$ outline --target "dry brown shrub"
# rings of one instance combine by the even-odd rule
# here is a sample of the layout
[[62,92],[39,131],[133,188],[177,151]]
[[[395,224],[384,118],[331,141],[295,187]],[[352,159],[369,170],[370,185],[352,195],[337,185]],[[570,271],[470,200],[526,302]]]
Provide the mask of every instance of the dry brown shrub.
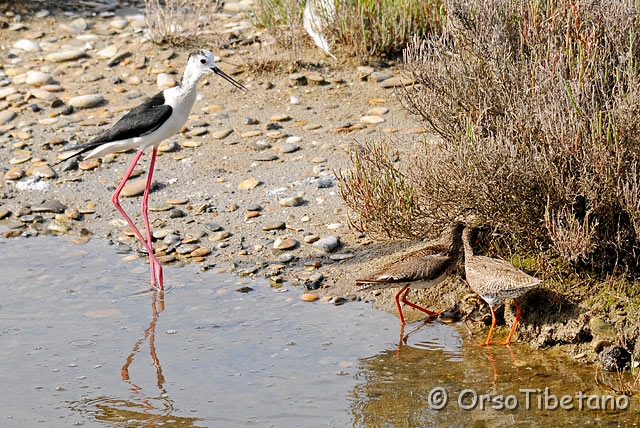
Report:
[[[620,265],[636,270],[640,222],[640,182],[636,169],[639,159],[640,15],[635,4],[607,1],[559,1],[515,2],[504,0],[470,1],[448,0],[445,4],[447,16],[440,36],[414,40],[405,51],[405,64],[418,83],[402,94],[403,104],[440,138],[435,142],[425,142],[425,153],[409,162],[403,177],[407,188],[413,189],[414,202],[429,219],[413,218],[415,229],[469,210],[494,230],[497,245],[508,250],[539,251],[563,257],[567,261],[605,270]],[[348,206],[361,215],[363,206],[354,200]],[[341,186],[352,187],[347,179]]]
[[167,43],[173,45],[192,45],[196,40],[198,35],[210,22],[219,5],[219,1],[215,0],[163,0],[145,0],[145,19],[147,26],[147,37],[155,43],[160,44]]

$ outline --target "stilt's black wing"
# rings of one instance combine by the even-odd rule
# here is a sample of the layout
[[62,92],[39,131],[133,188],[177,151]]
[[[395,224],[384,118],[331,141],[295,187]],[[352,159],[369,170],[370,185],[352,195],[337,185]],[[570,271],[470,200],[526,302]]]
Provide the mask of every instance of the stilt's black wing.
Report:
[[155,95],[131,110],[121,118],[110,128],[93,140],[79,145],[70,146],[64,151],[72,151],[77,150],[77,152],[67,158],[74,157],[87,152],[106,143],[123,140],[146,135],[158,129],[172,114],[172,107],[164,104],[165,102],[164,94],[160,92]]
[[104,143],[123,140],[146,135],[158,129],[172,114],[172,107],[164,104],[165,100],[163,93],[161,91],[138,106],[131,110],[110,128],[90,143]]

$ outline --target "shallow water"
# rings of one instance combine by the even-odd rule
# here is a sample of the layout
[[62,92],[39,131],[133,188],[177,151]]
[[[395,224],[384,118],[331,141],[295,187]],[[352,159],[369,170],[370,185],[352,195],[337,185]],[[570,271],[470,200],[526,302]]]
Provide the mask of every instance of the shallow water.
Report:
[[[327,303],[299,301],[300,289],[286,284],[280,291],[270,288],[268,282],[200,271],[197,265],[165,268],[167,291],[159,294],[148,290],[148,269],[142,260],[125,262],[115,248],[99,238],[78,246],[61,237],[0,240],[0,286],[4,290],[0,306],[0,371],[3,380],[0,392],[0,426],[205,426],[209,427],[262,426],[286,427],[345,426],[367,427],[560,425],[628,425],[638,423],[638,399],[631,396],[626,410],[604,411],[578,407],[577,393],[590,397],[613,394],[604,384],[619,385],[616,375],[604,375],[604,383],[594,383],[594,368],[575,365],[544,350],[533,351],[524,346],[482,348],[475,345],[480,338],[469,338],[464,327],[437,322],[413,324],[405,327],[406,343],[399,342],[398,318],[374,309],[367,302],[353,302],[337,307]],[[473,398],[483,394],[513,396],[505,401],[513,409],[491,410],[492,403],[473,406]],[[553,400],[542,393],[547,386],[554,396],[572,395],[573,410],[544,410]],[[439,411],[438,394],[444,392],[449,396],[448,404]],[[254,289],[247,294],[235,291],[245,285]]]

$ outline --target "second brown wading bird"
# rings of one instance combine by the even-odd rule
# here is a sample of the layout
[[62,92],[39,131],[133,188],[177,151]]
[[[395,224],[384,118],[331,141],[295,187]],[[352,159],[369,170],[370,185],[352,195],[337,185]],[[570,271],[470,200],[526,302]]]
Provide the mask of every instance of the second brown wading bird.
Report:
[[506,298],[512,298],[516,307],[516,317],[508,337],[502,344],[509,345],[517,325],[521,317],[522,313],[516,299],[531,289],[540,285],[542,280],[529,275],[513,266],[509,262],[484,256],[474,255],[471,242],[474,231],[472,228],[466,227],[463,232],[462,239],[464,246],[465,265],[466,279],[469,285],[490,307],[492,318],[492,323],[486,340],[482,345],[489,345],[496,323],[495,308],[500,306]]
[[359,291],[394,288],[402,286],[394,297],[401,325],[406,325],[400,302],[423,312],[430,316],[435,316],[439,314],[408,301],[406,297],[411,288],[428,288],[434,286],[444,280],[449,274],[459,257],[462,247],[461,237],[464,223],[456,221],[450,225],[438,240],[418,250],[411,252],[393,263],[366,277],[355,280]]

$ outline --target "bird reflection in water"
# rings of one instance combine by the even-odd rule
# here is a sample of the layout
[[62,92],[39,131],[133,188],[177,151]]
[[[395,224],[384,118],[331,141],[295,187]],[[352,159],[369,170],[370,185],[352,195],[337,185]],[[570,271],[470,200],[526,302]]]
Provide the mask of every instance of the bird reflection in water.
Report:
[[[165,387],[166,382],[156,348],[156,327],[159,315],[165,310],[164,291],[154,291],[152,293],[152,318],[142,337],[136,341],[133,347],[120,371],[121,379],[130,385],[131,396],[127,398],[122,398],[111,396],[102,396],[84,399],[80,402],[71,403],[70,408],[80,412],[97,421],[116,423],[127,422],[127,427],[131,423],[137,423],[146,426],[163,426],[170,422],[186,427],[198,426],[200,419],[192,417],[184,417],[176,415],[177,410]],[[159,394],[145,392],[143,387],[133,381],[130,372],[136,355],[148,340],[150,358],[155,369],[155,381]]]
[[144,336],[136,342],[131,352],[126,359],[125,363],[121,369],[121,374],[122,380],[130,384],[133,392],[139,392],[143,389],[131,381],[129,373],[129,368],[133,361],[142,344],[148,339],[149,343],[149,350],[151,359],[156,370],[157,386],[163,396],[167,395],[164,386],[165,380],[155,346],[155,330],[159,314],[163,312],[165,308],[164,297],[164,291],[160,291],[153,291],[152,298],[152,319],[148,327],[144,332]]

